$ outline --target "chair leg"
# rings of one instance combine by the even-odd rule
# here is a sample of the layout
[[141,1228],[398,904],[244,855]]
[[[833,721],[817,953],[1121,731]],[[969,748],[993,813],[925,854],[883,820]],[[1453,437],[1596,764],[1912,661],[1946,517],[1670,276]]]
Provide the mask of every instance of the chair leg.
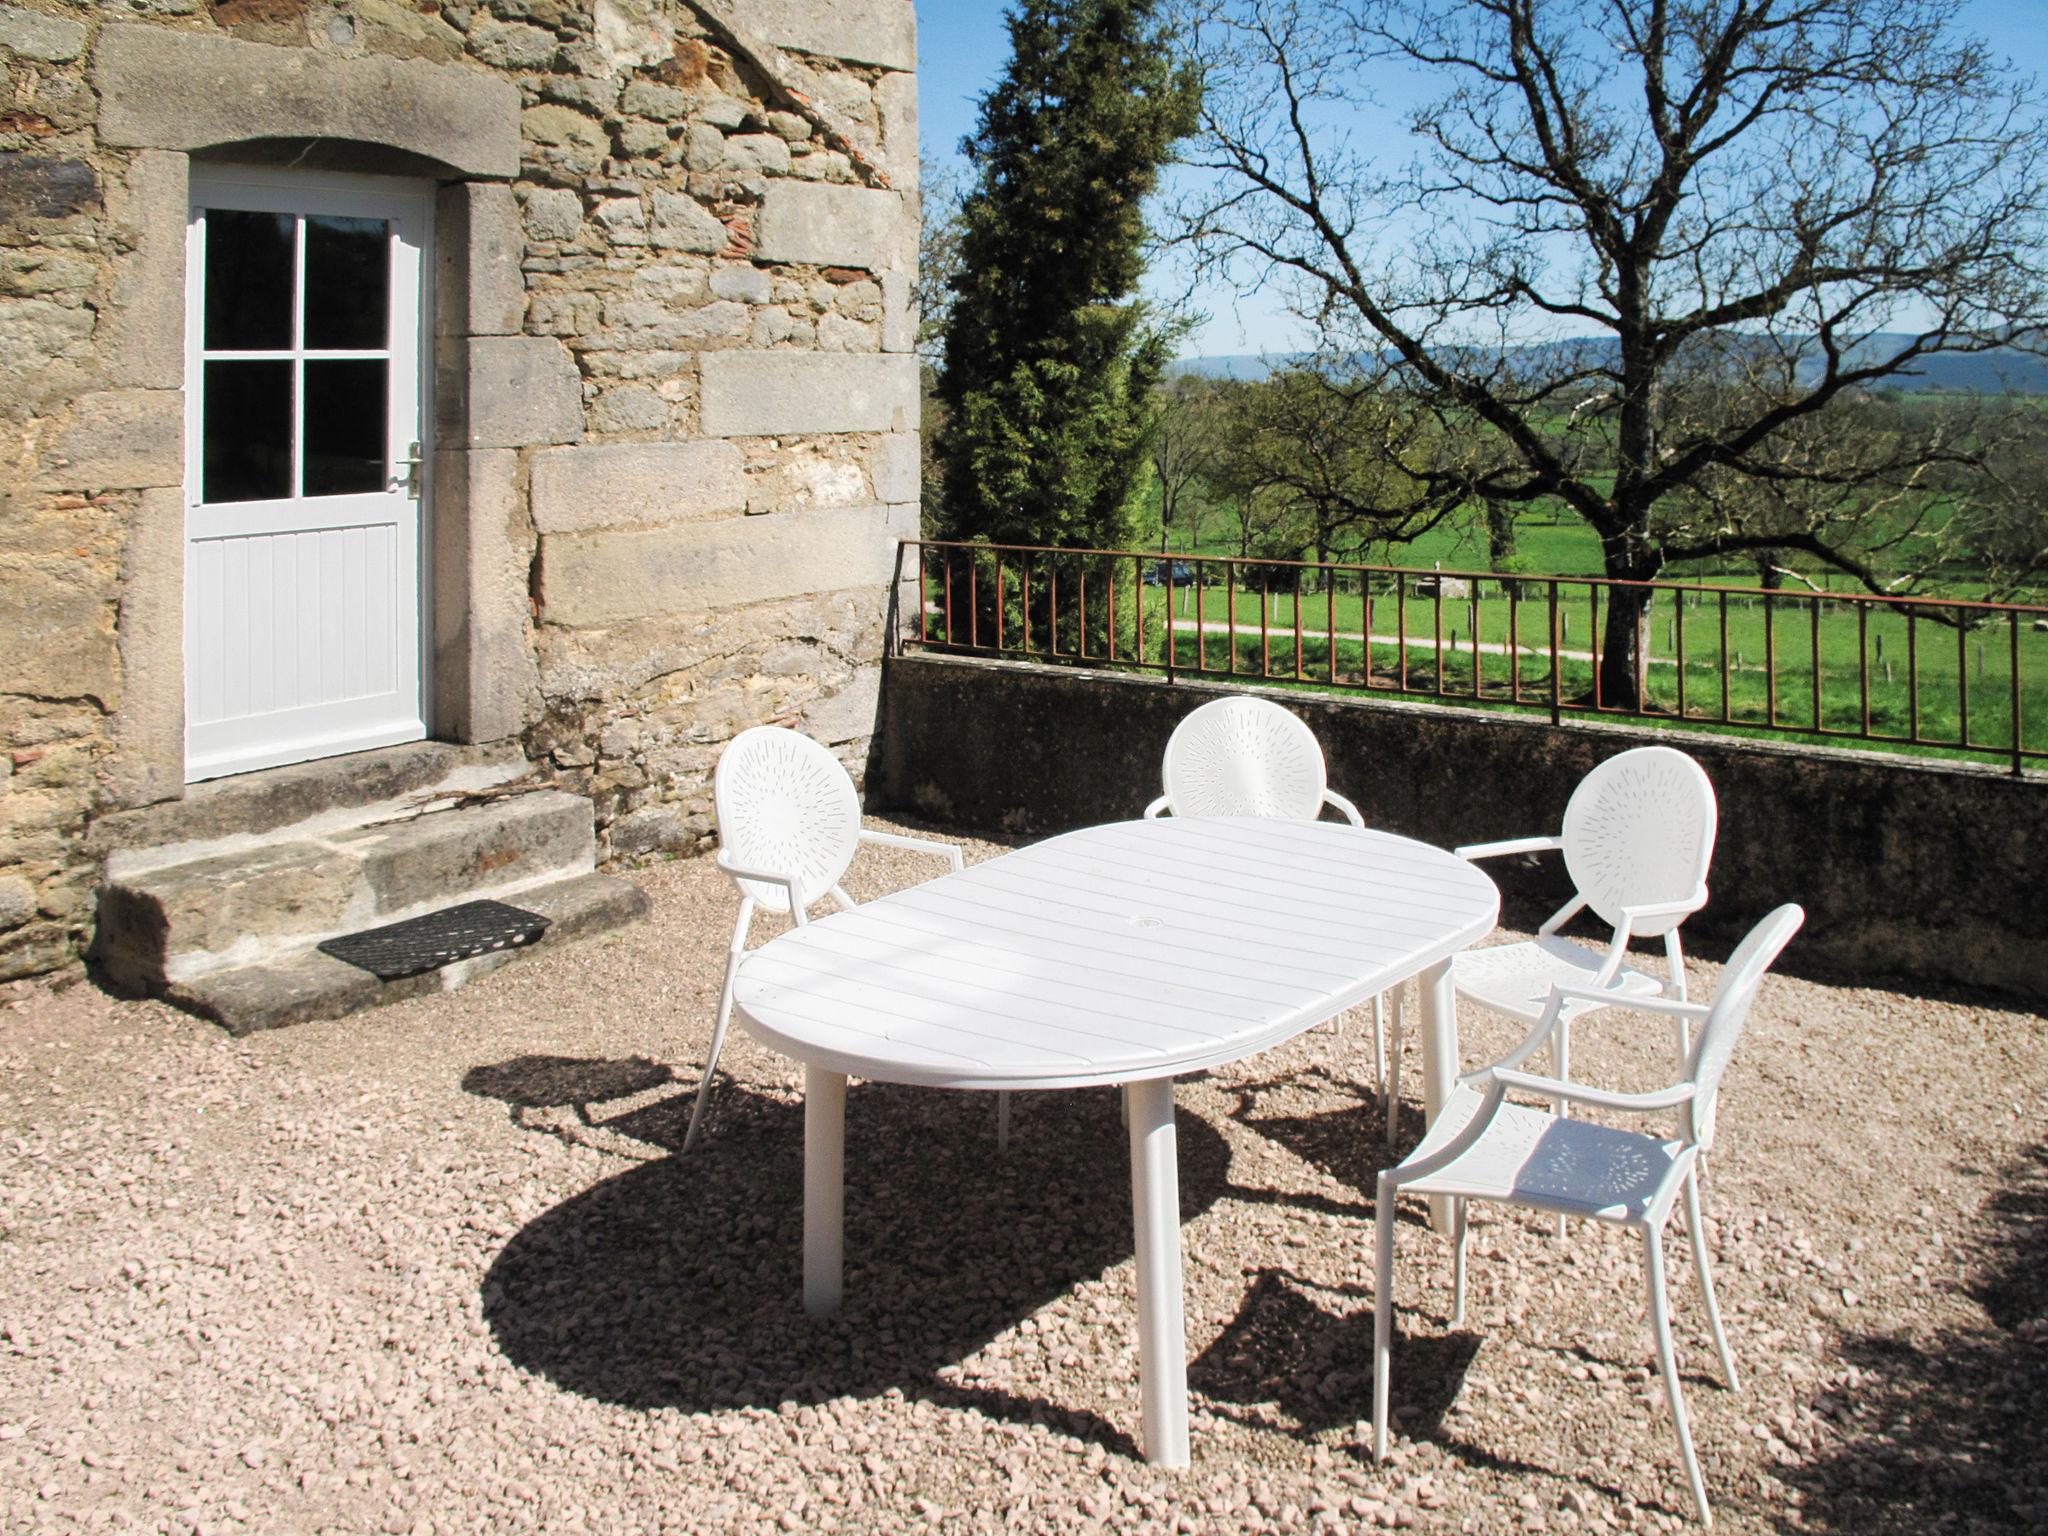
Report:
[[1405,986],[1396,990],[1392,1015],[1392,1026],[1388,1046],[1387,1082],[1385,1095],[1386,1145],[1392,1150],[1397,1144],[1400,1105],[1403,1040],[1405,1029]]
[[1375,1215],[1376,1254],[1373,1401],[1373,1454],[1376,1461],[1384,1462],[1388,1448],[1388,1409],[1390,1374],[1390,1351],[1393,1313],[1392,1302],[1396,1188],[1392,1180],[1383,1174],[1378,1182]]
[[1686,1415],[1670,1329],[1661,1231],[1655,1227],[1645,1228],[1645,1268],[1653,1340],[1692,1495],[1702,1524],[1710,1526],[1712,1521]]
[[1010,1138],[1011,1110],[1011,1097],[1009,1091],[999,1091],[997,1103],[997,1143],[999,1155],[1007,1152]]
[[1387,1064],[1386,1053],[1386,997],[1383,992],[1375,997],[1373,1003],[1373,1021],[1375,1064],[1375,1091],[1384,1096],[1386,1085]]
[[1697,1169],[1688,1175],[1685,1187],[1686,1217],[1692,1253],[1711,1333],[1730,1391],[1739,1391],[1739,1380],[1722,1324],[1711,1274],[1703,1223]]
[[734,978],[741,951],[736,950],[730,953],[708,1057],[687,1130],[683,1150],[687,1154],[696,1139],[702,1116],[707,1105],[718,1060],[727,1034],[733,1003]]
[[1465,1319],[1468,1223],[1468,1200],[1461,1198],[1453,1202],[1454,1242],[1454,1303],[1451,1326],[1455,1328],[1462,1327]]

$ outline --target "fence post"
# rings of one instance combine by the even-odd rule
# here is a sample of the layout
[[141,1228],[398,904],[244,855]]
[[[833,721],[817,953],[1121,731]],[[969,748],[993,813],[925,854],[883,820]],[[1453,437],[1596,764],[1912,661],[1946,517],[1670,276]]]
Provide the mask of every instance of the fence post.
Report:
[[1561,663],[1562,639],[1560,627],[1559,592],[1558,582],[1554,579],[1549,582],[1551,687],[1551,720],[1553,725],[1561,724]]

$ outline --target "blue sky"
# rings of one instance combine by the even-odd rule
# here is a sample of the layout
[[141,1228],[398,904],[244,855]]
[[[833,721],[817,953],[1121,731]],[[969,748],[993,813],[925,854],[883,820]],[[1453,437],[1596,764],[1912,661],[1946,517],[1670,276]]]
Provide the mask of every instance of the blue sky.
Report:
[[[1007,61],[1006,0],[917,0],[920,62],[921,130],[927,153],[957,160],[957,144],[974,126],[977,102]],[[1302,345],[1290,317],[1268,296],[1242,301],[1226,291],[1198,294],[1196,304],[1211,317],[1182,350],[1191,355],[1290,351]],[[1969,0],[1964,9],[1967,24],[2019,67],[2048,79],[2048,0]],[[1399,85],[1388,81],[1388,96],[1398,98]]]

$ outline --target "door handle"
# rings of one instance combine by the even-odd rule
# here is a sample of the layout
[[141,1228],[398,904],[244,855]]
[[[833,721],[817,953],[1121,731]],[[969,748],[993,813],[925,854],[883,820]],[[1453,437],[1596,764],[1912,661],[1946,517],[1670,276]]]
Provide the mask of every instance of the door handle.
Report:
[[410,499],[418,500],[421,493],[422,443],[414,440],[408,446],[407,456],[400,459],[398,465],[403,474],[392,477],[389,490],[403,489]]

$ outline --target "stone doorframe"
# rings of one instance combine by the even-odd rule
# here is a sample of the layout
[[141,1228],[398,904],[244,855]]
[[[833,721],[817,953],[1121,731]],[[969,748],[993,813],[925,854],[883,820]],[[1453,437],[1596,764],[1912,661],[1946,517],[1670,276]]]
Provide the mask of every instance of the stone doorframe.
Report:
[[573,359],[559,340],[523,337],[522,225],[510,184],[520,166],[519,93],[513,82],[478,70],[372,56],[355,59],[126,23],[103,28],[93,64],[103,144],[132,152],[117,213],[133,242],[116,266],[110,303],[102,321],[107,392],[127,396],[125,418],[164,424],[146,432],[162,465],[147,477],[124,554],[118,626],[122,676],[111,799],[128,807],[185,795],[183,620],[185,585],[184,431],[187,212],[192,157],[413,176],[437,181],[431,383],[436,442],[429,510],[432,736],[463,743],[506,739],[524,728],[537,698],[527,599],[530,538],[516,527],[518,448],[581,439],[581,382]]

